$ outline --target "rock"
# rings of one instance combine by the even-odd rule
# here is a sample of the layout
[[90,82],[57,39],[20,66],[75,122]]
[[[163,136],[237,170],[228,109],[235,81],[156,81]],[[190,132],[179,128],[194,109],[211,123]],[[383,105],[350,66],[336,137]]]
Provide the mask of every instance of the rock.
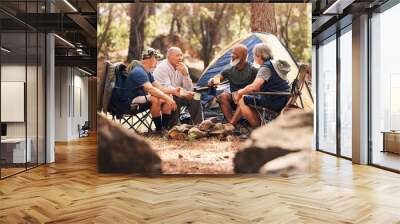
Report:
[[135,133],[124,128],[120,125],[112,121],[105,116],[99,113],[98,118],[98,171],[102,173],[132,173],[153,174],[157,174],[161,173],[161,160],[157,153],[153,151],[149,143]]
[[187,134],[183,133],[177,133],[179,134],[175,135],[173,139],[178,140],[187,140],[188,138]]
[[227,124],[224,124],[224,128],[226,133],[233,133],[234,129],[235,131],[235,126],[229,123],[225,123]]
[[188,132],[189,138],[198,139],[206,136],[206,132],[204,132],[200,130],[198,130],[200,129],[196,127],[192,127]]
[[257,172],[264,173],[270,173],[305,170],[309,167],[309,160],[311,152],[311,145],[313,129],[313,112],[304,112],[294,111],[287,113],[264,126],[258,128],[253,131],[250,137],[236,154],[234,160],[234,171],[237,173],[253,173]]
[[182,133],[188,133],[189,129],[193,127],[193,125],[186,124],[183,124],[175,126],[177,128],[175,129]]
[[183,140],[187,139],[187,134],[189,129],[187,128],[190,126],[184,125],[176,125],[168,131],[167,136],[168,138],[178,140]]
[[168,137],[172,139],[173,139],[177,138],[175,137],[180,133],[175,127],[173,128],[172,129],[168,131]]
[[203,131],[207,131],[211,129],[214,125],[214,123],[212,121],[208,120],[204,120],[203,122],[198,125],[199,130]]

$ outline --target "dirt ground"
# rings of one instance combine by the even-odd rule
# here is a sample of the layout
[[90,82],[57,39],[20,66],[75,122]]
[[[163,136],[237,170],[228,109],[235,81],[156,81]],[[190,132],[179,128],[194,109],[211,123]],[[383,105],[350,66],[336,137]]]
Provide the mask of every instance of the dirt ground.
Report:
[[215,138],[183,141],[179,140],[173,140],[160,137],[155,137],[145,137],[154,149],[160,156],[163,162],[162,167],[163,173],[168,174],[229,174],[233,173],[233,159],[235,154],[238,150],[242,142],[236,139],[228,141],[221,141]]

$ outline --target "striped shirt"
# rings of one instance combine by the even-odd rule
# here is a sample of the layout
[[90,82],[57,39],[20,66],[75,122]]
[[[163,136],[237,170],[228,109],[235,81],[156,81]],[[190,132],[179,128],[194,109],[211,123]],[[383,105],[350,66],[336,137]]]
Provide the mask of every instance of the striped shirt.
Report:
[[[171,87],[181,87],[187,90],[192,91],[193,89],[193,84],[190,75],[184,76],[169,63],[167,59],[165,59],[159,63],[155,69],[153,73],[155,80],[159,82],[162,86]],[[186,70],[188,70],[189,69],[185,66]]]

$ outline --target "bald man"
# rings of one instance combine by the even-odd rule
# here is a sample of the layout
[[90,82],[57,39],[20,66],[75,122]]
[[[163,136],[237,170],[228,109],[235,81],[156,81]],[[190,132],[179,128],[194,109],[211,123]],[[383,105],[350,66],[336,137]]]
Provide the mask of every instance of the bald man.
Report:
[[208,84],[212,87],[215,83],[215,80],[221,80],[221,81],[225,79],[229,81],[230,87],[230,91],[225,91],[218,96],[218,100],[222,111],[224,115],[227,122],[231,123],[235,123],[240,117],[239,110],[234,115],[232,111],[237,107],[237,102],[234,101],[234,96],[238,90],[242,89],[253,82],[257,74],[257,69],[251,64],[247,60],[247,55],[248,51],[246,46],[241,44],[233,46],[232,50],[231,61],[230,66],[217,75],[213,78],[209,80]]
[[182,96],[183,90],[192,91],[193,89],[193,84],[189,74],[188,68],[186,66],[183,62],[183,55],[181,49],[177,47],[172,47],[167,50],[167,58],[162,61],[156,68],[153,73],[155,79],[163,86],[167,93],[172,93],[174,99],[176,103],[178,108],[175,112],[171,117],[170,121],[170,127],[178,123],[180,114],[180,107],[185,106],[187,107],[192,120],[192,124],[200,124],[203,120],[203,113],[201,103],[199,100],[194,100],[193,95],[190,93]]

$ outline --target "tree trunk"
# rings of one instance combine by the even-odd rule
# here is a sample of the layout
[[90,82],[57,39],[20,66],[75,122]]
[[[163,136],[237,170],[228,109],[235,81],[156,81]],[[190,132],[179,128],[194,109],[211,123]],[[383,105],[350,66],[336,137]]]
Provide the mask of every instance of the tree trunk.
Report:
[[[104,31],[99,37],[99,39],[97,47],[97,57],[99,54],[102,50],[103,46],[107,40],[108,39],[109,31],[111,25],[112,19],[113,10],[114,6],[113,4],[110,4],[109,9],[107,10],[109,10],[107,18],[107,20]],[[105,53],[104,55],[106,55]]]
[[216,45],[218,41],[219,29],[221,22],[222,18],[227,7],[227,4],[222,4],[220,5],[216,5],[214,18],[201,18],[200,20],[201,34],[202,32],[201,38],[202,48],[201,52],[203,62],[205,69],[209,64],[213,56],[213,46],[215,46]]
[[141,55],[142,50],[143,52],[145,34],[144,29],[145,31],[145,21],[147,17],[147,14],[146,5],[142,3],[131,3],[129,12],[131,20],[130,29],[129,44],[128,57],[128,61],[130,61],[134,59],[140,59]]
[[273,4],[269,3],[252,3],[251,6],[251,21],[250,19],[251,32],[266,32],[274,34],[276,34],[277,30],[275,16],[275,10]]

